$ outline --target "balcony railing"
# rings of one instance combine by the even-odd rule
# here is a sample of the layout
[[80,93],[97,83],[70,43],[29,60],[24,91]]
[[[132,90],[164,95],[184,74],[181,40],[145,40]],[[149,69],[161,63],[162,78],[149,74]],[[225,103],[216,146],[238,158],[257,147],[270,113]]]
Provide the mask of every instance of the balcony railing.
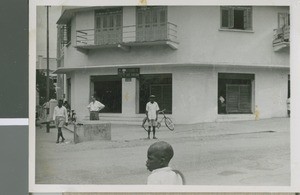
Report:
[[90,49],[95,48],[108,47],[117,45],[130,46],[138,45],[161,44],[168,44],[169,42],[172,44],[178,44],[177,33],[177,25],[168,22],[155,25],[151,25],[137,26],[136,25],[119,27],[109,28],[94,29],[76,30],[76,47]]
[[273,47],[275,51],[278,51],[284,48],[289,47],[290,41],[290,26],[284,26],[284,27],[276,29],[274,29],[273,42]]

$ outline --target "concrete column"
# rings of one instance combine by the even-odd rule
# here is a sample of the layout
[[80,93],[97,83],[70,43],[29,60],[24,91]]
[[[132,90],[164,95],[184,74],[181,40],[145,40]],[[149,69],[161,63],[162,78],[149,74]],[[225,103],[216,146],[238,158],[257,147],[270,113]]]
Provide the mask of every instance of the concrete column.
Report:
[[137,95],[136,90],[137,82],[136,78],[130,78],[128,79],[122,78],[122,114],[125,116],[132,116],[136,114],[136,108],[137,102],[136,104],[137,99]]

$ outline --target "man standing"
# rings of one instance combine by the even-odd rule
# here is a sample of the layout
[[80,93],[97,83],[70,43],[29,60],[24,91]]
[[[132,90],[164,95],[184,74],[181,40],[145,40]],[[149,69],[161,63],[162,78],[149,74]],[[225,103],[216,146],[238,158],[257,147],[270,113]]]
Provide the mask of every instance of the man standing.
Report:
[[63,134],[61,130],[61,128],[66,124],[67,126],[68,119],[68,115],[67,110],[63,105],[63,100],[59,100],[58,103],[58,107],[57,105],[54,109],[53,116],[53,120],[54,120],[56,125],[58,129],[58,132],[57,139],[56,143],[59,143],[59,139],[60,137],[62,138],[62,142],[64,142],[65,138],[64,139]]
[[90,113],[90,120],[99,120],[99,111],[103,109],[106,106],[104,105],[100,102],[96,100],[94,96],[91,96],[91,103],[86,107],[89,109]]
[[153,130],[153,139],[158,139],[155,136],[155,129],[157,125],[158,114],[159,108],[158,104],[154,101],[155,97],[154,95],[150,95],[150,103],[149,101],[146,105],[146,114],[148,122],[148,128],[149,126],[148,133],[148,139],[150,139],[150,138],[151,126]]

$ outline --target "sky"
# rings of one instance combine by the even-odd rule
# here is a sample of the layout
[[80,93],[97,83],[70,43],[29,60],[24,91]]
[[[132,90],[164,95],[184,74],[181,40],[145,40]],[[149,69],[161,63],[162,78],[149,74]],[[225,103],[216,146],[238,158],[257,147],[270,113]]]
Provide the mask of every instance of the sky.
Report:
[[[36,45],[37,49],[37,56],[41,55],[46,58],[47,44],[46,46],[47,40],[46,42],[47,36],[47,8],[44,6],[38,6],[37,9],[37,41]],[[52,58],[56,58],[57,37],[57,30],[56,23],[59,18],[61,14],[62,7],[60,6],[53,6],[49,7],[49,57]]]

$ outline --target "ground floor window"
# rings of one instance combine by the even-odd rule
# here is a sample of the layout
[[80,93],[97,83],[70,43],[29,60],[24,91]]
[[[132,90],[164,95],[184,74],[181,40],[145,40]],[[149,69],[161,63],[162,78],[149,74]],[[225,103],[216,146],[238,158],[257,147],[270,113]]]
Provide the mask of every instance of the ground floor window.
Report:
[[122,111],[122,78],[116,75],[104,75],[102,76],[91,76],[91,94],[89,95],[95,95],[97,100],[98,100],[105,105],[105,108],[100,112],[109,113],[121,113]]
[[166,109],[165,113],[167,113],[171,114],[172,112],[172,74],[143,74],[145,75],[140,75],[139,82],[139,112],[141,113],[145,113],[145,110],[146,104],[149,100],[149,97],[151,94],[156,96],[156,101],[159,105],[160,109]]
[[254,83],[254,74],[246,74],[226,73],[218,73],[218,114],[224,114],[253,113],[253,105],[252,101],[254,100],[253,95],[254,89],[253,91]]

